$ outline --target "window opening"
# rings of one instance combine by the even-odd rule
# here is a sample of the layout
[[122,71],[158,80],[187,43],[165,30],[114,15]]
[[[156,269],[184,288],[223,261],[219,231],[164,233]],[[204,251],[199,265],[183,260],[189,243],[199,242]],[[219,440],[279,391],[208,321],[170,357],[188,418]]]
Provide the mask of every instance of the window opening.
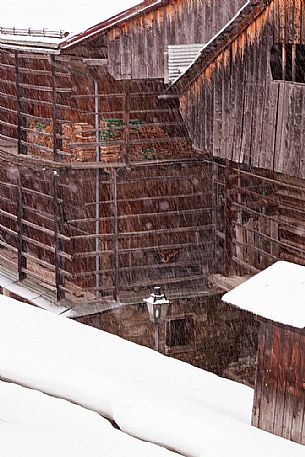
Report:
[[193,317],[187,317],[185,318],[173,319],[168,321],[167,323],[166,346],[170,347],[183,346],[188,346],[194,344],[194,321]]
[[286,43],[282,44],[276,44],[272,47],[271,52],[270,61],[272,76],[274,80],[280,80],[296,82],[301,83],[305,83],[305,45],[301,44],[295,44]]

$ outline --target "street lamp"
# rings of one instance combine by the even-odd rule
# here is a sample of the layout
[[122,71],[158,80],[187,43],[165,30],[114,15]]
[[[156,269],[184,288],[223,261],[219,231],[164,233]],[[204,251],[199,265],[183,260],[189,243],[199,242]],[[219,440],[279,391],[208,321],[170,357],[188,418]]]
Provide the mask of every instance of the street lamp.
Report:
[[154,291],[148,298],[144,299],[145,304],[146,303],[150,319],[154,323],[155,327],[155,350],[159,352],[160,323],[165,320],[167,315],[170,303],[171,303],[161,291],[161,287],[154,287]]

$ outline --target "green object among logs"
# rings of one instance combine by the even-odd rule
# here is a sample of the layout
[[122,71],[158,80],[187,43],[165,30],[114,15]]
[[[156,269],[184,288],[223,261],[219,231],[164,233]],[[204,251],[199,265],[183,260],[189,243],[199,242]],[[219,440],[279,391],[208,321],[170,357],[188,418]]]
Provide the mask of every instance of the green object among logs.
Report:
[[[103,124],[105,127],[102,131],[100,135],[100,141],[110,142],[112,141],[114,142],[119,140],[123,127],[125,127],[124,121],[122,119],[114,118],[107,119],[103,119]],[[147,161],[148,160],[156,160],[160,159],[157,149],[153,148],[145,148],[143,151],[143,160]],[[135,129],[139,128],[145,124],[142,119],[131,119],[129,122],[130,128]]]

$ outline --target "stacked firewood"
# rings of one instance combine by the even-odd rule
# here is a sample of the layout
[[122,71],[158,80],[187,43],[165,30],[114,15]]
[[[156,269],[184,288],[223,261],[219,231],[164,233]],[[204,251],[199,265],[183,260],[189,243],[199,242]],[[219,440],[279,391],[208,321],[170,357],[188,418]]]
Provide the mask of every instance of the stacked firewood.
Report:
[[[159,127],[145,126],[144,122],[140,120],[132,120],[129,132],[129,139],[131,143],[129,147],[129,156],[131,161],[140,161],[166,159],[171,159],[180,155],[192,157],[192,147],[182,138],[172,142],[170,135],[166,130]],[[63,123],[61,132],[63,160],[67,162],[82,161],[94,161],[96,154],[96,138],[93,124],[80,123]],[[100,122],[100,136],[99,134],[101,160],[107,162],[118,162],[123,160],[124,153],[125,127],[122,119],[105,119]],[[27,144],[29,142],[28,153],[48,159],[53,160],[53,127],[52,123],[31,122],[28,128]],[[132,142],[137,140],[142,142],[139,144],[132,144]],[[169,141],[164,141],[168,138]]]
[[[68,162],[77,160],[78,161],[84,161],[92,159],[95,155],[95,146],[89,145],[95,142],[94,127],[88,123],[73,123],[75,124],[62,123],[62,132],[61,132],[63,160]],[[53,127],[52,123],[31,122],[28,128],[27,141],[30,145],[28,147],[28,154],[39,156],[51,160],[53,159]],[[88,147],[82,147],[82,145],[86,145],[88,143]]]
[[71,124],[62,124],[63,142],[63,152],[69,155],[65,156],[72,161],[88,161],[95,157],[96,150],[94,144],[96,140],[94,132],[94,126],[88,123],[75,123]]

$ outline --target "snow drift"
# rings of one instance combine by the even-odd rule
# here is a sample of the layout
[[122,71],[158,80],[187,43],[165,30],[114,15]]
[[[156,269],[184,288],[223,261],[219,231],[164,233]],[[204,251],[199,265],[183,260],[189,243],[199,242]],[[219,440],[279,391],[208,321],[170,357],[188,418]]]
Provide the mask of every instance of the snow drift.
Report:
[[114,420],[124,432],[144,440],[159,444],[188,456],[197,457],[254,457],[267,455],[272,450],[273,455],[295,457],[304,456],[304,447],[250,427],[253,392],[250,388],[221,378],[176,360],[165,357],[151,350],[126,341],[112,335],[5,297],[0,297],[0,377],[45,393],[68,400]]
[[119,457],[173,457],[178,455],[150,443],[145,443],[114,429],[109,422],[95,413],[61,399],[54,398],[33,390],[26,389],[17,385],[0,382],[0,455],[4,457]]

